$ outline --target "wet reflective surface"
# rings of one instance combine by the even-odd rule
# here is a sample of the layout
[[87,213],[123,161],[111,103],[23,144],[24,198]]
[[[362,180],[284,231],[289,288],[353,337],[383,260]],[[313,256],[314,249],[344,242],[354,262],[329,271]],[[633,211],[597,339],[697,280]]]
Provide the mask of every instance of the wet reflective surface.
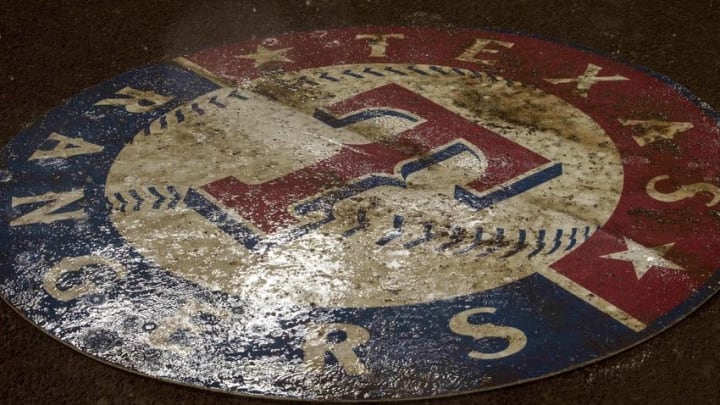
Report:
[[[667,270],[659,281],[674,285],[677,297],[697,291],[709,274],[705,263],[689,261],[680,255],[665,260],[667,243],[635,246],[607,221],[618,203],[622,170],[651,162],[650,156],[618,156],[601,127],[561,101],[536,92],[531,96],[512,85],[469,69],[452,71],[452,65],[372,65],[360,64],[271,77],[288,83],[301,77],[328,81],[355,74],[381,78],[358,87],[344,83],[324,94],[312,89],[309,96],[278,98],[276,83],[244,84],[234,94],[196,76],[190,82],[177,79],[179,90],[194,88],[198,96],[172,102],[160,98],[144,107],[168,104],[142,120],[149,130],[127,131],[126,139],[103,144],[102,152],[86,144],[60,148],[64,138],[39,148],[42,167],[63,170],[53,151],[76,157],[101,153],[118,154],[106,171],[85,178],[82,195],[74,190],[20,197],[11,227],[33,226],[32,204],[51,201],[76,202],[78,196],[97,196],[81,211],[95,222],[88,233],[114,242],[109,245],[80,242],[62,247],[75,254],[90,246],[90,259],[56,263],[48,272],[29,251],[18,268],[43,279],[44,292],[73,308],[55,308],[63,325],[45,327],[85,351],[150,375],[241,392],[297,397],[370,398],[443,395],[533,378],[620,349],[668,323],[656,316],[678,304],[648,297],[648,308],[623,307],[622,297],[606,295],[598,302],[577,285],[577,264],[545,270],[592,238],[605,247],[601,258],[632,264],[621,269],[639,279],[652,269],[637,265],[640,256]],[[437,130],[426,139],[405,121],[435,124],[413,110],[360,120],[366,126],[323,137],[321,126],[318,147],[265,154],[278,160],[243,163],[258,151],[246,152],[261,141],[260,154],[278,143],[263,137],[226,146],[222,137],[243,136],[228,129],[246,126],[247,117],[238,126],[225,114],[271,115],[273,107],[234,107],[230,101],[282,104],[301,111],[328,111],[343,120],[342,101],[381,87],[387,81],[372,73],[413,77],[390,81],[419,96],[415,106],[431,100],[422,112],[438,108],[490,131],[476,136],[511,140],[502,152],[520,154],[525,167],[511,171],[492,147],[503,141],[476,144],[473,140],[436,142]],[[259,187],[298,171],[318,176],[300,180],[320,191],[291,202],[291,217],[276,216],[266,223],[253,221],[253,209],[266,200],[237,203],[239,185]],[[564,344],[557,362],[536,364],[524,375],[507,371],[513,360],[532,365],[524,355],[542,347],[546,356],[554,333],[576,330],[580,323],[614,338],[590,344],[589,335],[565,336],[580,352],[571,354]],[[351,157],[363,151],[376,161],[388,147],[398,153],[396,164],[346,172],[338,168],[330,180],[322,170],[299,170],[338,153],[339,142]],[[192,168],[193,153],[182,144],[209,148],[203,170],[178,175],[175,167]],[[112,92],[136,79],[125,77],[100,100],[133,114]],[[531,110],[550,109],[547,119],[512,104],[513,96]],[[56,221],[78,220],[81,214],[70,206]],[[585,98],[578,80],[569,82],[567,94]],[[599,175],[614,180],[601,184],[582,184],[591,175]],[[671,273],[693,265],[698,275],[688,278]],[[181,70],[163,67],[162,78],[187,75]],[[689,106],[688,118],[699,119],[693,126],[709,125]],[[283,144],[309,143],[291,132]],[[379,99],[394,108],[392,95],[404,91],[395,89]],[[539,311],[563,303],[568,313]],[[75,224],[67,231],[78,236],[89,230]],[[658,186],[654,196],[673,194],[672,188]],[[411,134],[408,143],[396,142],[398,133]],[[168,151],[166,155],[138,156],[151,150]],[[208,105],[230,110],[221,114],[209,111]],[[497,96],[486,108],[478,99]],[[499,178],[482,182],[482,175],[489,172]],[[440,353],[445,355],[423,358],[418,353]],[[636,188],[657,201],[647,187]],[[512,306],[513,314],[503,314],[503,305]],[[140,312],[150,320],[130,320]],[[229,362],[217,367],[219,355]],[[473,192],[461,187],[473,181]],[[552,193],[553,181],[563,187]],[[437,273],[447,263],[447,275]]]

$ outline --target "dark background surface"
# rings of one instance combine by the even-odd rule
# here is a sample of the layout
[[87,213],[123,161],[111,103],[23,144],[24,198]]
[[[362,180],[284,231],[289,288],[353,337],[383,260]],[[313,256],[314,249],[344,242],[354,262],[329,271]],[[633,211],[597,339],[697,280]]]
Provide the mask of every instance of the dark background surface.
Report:
[[[641,65],[668,76],[681,83],[716,110],[720,109],[720,2],[711,0],[693,1],[512,1],[247,1],[227,2],[164,1],[82,2],[60,1],[17,2],[0,0],[0,140],[2,144],[58,104],[83,89],[109,79],[133,67],[214,45],[284,32],[359,25],[423,25],[484,28],[527,32],[594,48],[626,62]],[[633,403],[672,404],[720,403],[720,299],[716,296],[682,323],[643,344],[605,361],[543,380],[499,390],[426,402],[458,404]],[[195,403],[267,404],[275,401],[233,397],[156,381],[107,366],[84,356],[50,338],[14,313],[5,303],[0,303],[0,403],[155,404]]]

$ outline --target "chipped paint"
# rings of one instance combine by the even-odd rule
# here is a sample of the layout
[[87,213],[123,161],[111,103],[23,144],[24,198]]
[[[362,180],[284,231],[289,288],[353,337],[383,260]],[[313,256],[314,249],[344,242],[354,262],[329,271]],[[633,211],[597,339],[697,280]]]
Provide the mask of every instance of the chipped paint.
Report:
[[3,151],[2,206],[0,293],[41,329],[85,353],[148,376],[238,394],[301,399],[373,400],[440,396],[492,388],[546,376],[608,356],[664,329],[717,289],[717,258],[706,253],[720,250],[715,207],[717,196],[717,123],[703,109],[655,77],[597,55],[528,37],[471,30],[444,31],[427,28],[365,28],[287,35],[204,50],[168,63],[140,68],[82,93],[23,133]]

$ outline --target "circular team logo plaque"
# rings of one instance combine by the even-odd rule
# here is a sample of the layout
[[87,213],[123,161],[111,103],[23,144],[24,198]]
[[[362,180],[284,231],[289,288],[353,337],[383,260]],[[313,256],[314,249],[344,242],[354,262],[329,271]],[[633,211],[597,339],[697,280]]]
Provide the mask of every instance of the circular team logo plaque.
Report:
[[18,136],[2,153],[0,293],[21,313],[52,336],[97,359],[156,378],[233,393],[299,399],[369,400],[430,397],[482,390],[539,378],[601,359],[652,336],[688,314],[717,290],[720,246],[720,140],[716,115],[671,81],[592,53],[532,37],[475,30],[438,30],[430,28],[360,28],[284,35],[209,49],[165,63],[142,67],[77,95]]

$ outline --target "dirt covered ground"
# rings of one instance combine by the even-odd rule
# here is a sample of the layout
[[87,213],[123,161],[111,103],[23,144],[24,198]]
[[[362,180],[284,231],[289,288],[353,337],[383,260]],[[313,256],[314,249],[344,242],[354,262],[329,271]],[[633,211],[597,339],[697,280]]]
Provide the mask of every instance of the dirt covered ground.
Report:
[[[81,90],[104,81],[134,67],[215,45],[284,32],[364,25],[421,25],[481,28],[527,32],[596,49],[625,62],[637,64],[673,78],[718,111],[720,104],[720,2],[712,0],[684,1],[528,1],[524,0],[452,1],[220,1],[206,2],[186,1],[14,2],[3,0],[0,15],[0,141],[2,145],[50,109]],[[719,403],[720,395],[716,384],[720,374],[720,298],[715,297],[683,322],[647,342],[605,361],[543,380],[494,391],[432,401],[427,403],[459,404],[666,403]],[[231,397],[156,381],[117,369],[92,360],[53,340],[23,320],[4,303],[0,304],[0,403],[144,404],[237,404],[268,403],[272,401]]]

